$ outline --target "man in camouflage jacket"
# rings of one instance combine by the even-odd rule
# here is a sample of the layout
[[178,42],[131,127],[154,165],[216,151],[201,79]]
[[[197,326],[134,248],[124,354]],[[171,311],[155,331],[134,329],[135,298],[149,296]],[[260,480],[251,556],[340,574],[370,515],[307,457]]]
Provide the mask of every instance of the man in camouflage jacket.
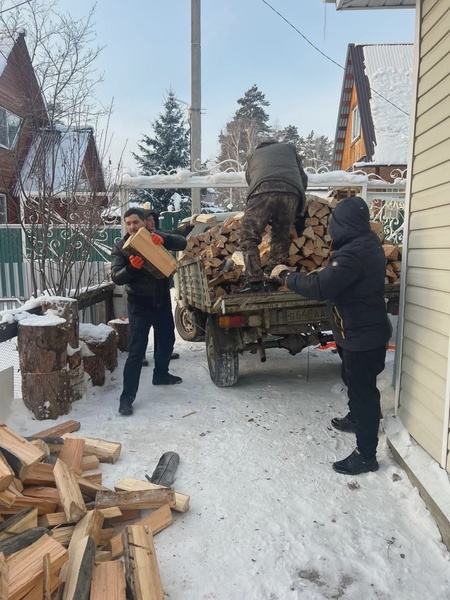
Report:
[[[274,290],[274,281],[268,281],[271,270],[278,264],[284,262],[288,255],[291,227],[298,218],[304,215],[306,202],[305,191],[307,187],[307,176],[302,167],[301,159],[293,145],[269,140],[260,143],[247,159],[246,179],[249,186],[240,239],[240,248],[244,257],[246,284],[238,293],[255,293]],[[264,273],[261,264],[258,247],[265,228],[269,222],[272,227],[272,235],[270,255]]]

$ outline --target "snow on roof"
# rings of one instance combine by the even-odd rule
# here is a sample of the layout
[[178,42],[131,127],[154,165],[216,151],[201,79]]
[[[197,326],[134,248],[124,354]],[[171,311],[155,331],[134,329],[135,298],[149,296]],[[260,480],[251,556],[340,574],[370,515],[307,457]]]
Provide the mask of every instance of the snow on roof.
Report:
[[[170,188],[182,188],[199,187],[203,188],[212,187],[247,187],[247,184],[244,172],[223,172],[202,176],[196,174],[189,171],[181,171],[174,175],[133,176],[126,174],[122,175],[121,186],[129,189]],[[344,171],[320,172],[313,173],[306,169],[308,176],[308,188],[316,186],[320,187],[325,186],[331,187],[339,185],[362,185],[368,182],[368,176],[364,174],[355,174]]]
[[92,128],[57,127],[52,129],[45,129],[35,133],[32,142],[31,146],[22,169],[21,180],[21,189],[28,194],[35,193],[42,189],[44,182],[51,182],[53,195],[59,192],[72,193],[76,190],[81,191],[87,189],[82,186],[88,182],[79,179],[90,136],[92,135]]
[[412,103],[413,53],[414,44],[376,44],[372,45],[363,45],[364,54],[365,70],[371,90],[371,96],[370,103],[376,143],[374,150],[373,163],[386,165],[407,164],[410,115]]
[[1,76],[7,63],[9,55],[11,52],[19,36],[24,33],[25,30],[19,29],[11,32],[9,31],[0,31],[0,76]]

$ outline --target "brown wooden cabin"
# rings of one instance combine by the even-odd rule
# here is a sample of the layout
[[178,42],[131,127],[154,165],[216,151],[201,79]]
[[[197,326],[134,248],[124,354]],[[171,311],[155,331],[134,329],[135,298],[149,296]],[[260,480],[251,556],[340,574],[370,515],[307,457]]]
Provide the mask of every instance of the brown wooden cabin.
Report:
[[350,171],[358,170],[377,175],[386,181],[391,182],[406,170],[408,151],[410,114],[412,102],[413,44],[349,44],[347,54],[336,129],[332,169]]
[[11,192],[17,181],[17,175],[24,161],[30,147],[33,130],[37,127],[42,127],[48,125],[48,119],[44,101],[37,81],[26,45],[23,31],[17,32],[0,32],[0,222],[6,223],[13,204]]
[[[19,222],[20,198],[36,196],[43,193],[44,186],[47,195],[52,197],[57,210],[64,219],[68,217],[65,198],[70,195],[81,200],[87,197],[99,208],[107,203],[105,182],[92,128],[68,127],[51,125],[39,84],[36,78],[26,45],[24,31],[0,32],[0,224]],[[83,201],[77,208],[72,201],[71,210],[83,214]]]

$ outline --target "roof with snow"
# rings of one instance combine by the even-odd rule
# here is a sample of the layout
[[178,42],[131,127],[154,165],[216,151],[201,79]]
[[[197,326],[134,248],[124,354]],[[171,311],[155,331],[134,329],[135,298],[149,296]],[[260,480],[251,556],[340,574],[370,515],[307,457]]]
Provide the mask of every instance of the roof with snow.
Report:
[[21,172],[21,190],[26,194],[36,193],[45,188],[50,188],[53,194],[63,193],[72,194],[76,192],[89,191],[90,187],[83,165],[90,138],[93,134],[92,128],[77,128],[60,126],[49,129],[43,129],[34,133],[32,143]]
[[412,101],[413,54],[414,44],[350,44],[348,50],[335,143],[334,168],[340,168],[342,155],[339,143],[343,139],[342,132],[346,128],[350,114],[348,107],[351,84],[355,86],[358,106],[361,118],[361,127],[364,139],[366,155],[364,162],[379,165],[407,165],[410,113]]

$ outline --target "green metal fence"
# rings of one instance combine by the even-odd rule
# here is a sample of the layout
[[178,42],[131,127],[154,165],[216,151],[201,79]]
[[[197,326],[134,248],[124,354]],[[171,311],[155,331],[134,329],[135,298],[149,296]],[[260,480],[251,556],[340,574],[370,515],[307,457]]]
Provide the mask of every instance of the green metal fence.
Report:
[[[29,253],[30,244],[21,227],[17,225],[0,226],[0,298],[17,298],[21,300],[26,300],[32,295],[30,265],[25,256]],[[95,271],[99,273],[104,272],[104,266],[110,262],[110,254],[113,243],[122,236],[120,225],[97,231],[95,237],[89,240],[90,248],[89,261],[95,264]],[[56,260],[70,249],[73,253],[73,259],[74,263],[82,257],[77,247],[77,237],[83,238],[82,232],[77,232],[69,239],[67,232],[64,228],[52,228],[51,239],[47,239],[45,246],[48,250],[51,246],[50,258]],[[33,229],[34,235],[38,233]],[[79,242],[84,243],[82,238]]]

